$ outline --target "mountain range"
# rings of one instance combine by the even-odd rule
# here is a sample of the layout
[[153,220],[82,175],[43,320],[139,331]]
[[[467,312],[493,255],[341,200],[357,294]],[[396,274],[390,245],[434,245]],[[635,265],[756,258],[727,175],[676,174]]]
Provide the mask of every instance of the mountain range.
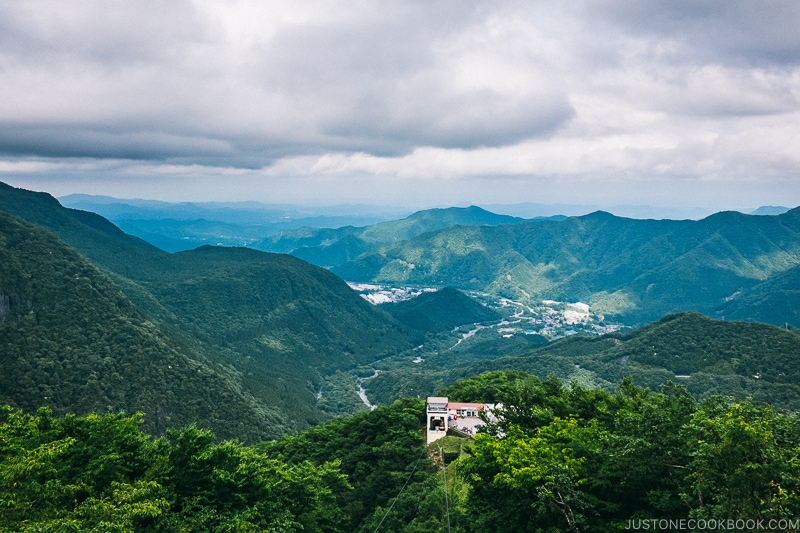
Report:
[[[71,339],[83,339],[87,344],[81,353],[94,352],[89,326],[114,339],[104,351],[110,357],[123,357],[140,343],[135,336],[118,336],[110,324],[134,320],[124,313],[131,313],[150,328],[154,353],[143,358],[141,364],[177,357],[175,350],[195,363],[214,368],[208,375],[226,377],[226,394],[212,392],[163,395],[153,391],[153,402],[110,401],[101,409],[145,409],[148,428],[160,427],[154,418],[160,410],[174,413],[172,425],[200,419],[222,436],[235,435],[252,440],[292,432],[330,416],[316,407],[316,395],[323,374],[358,365],[411,346],[413,336],[388,314],[368,303],[333,274],[290,256],[240,248],[204,247],[172,255],[126,234],[96,214],[64,208],[51,196],[0,185],[0,211],[4,211],[8,231],[20,227],[48,243],[32,249],[4,246],[6,268],[0,281],[6,319],[0,330],[2,344],[17,342],[32,320],[8,320],[25,301],[50,313],[62,299],[81,307],[58,313],[53,320],[62,324],[48,333],[53,343],[46,355],[37,349],[21,349],[4,362],[4,368],[37,368],[34,359],[69,352]],[[92,307],[99,296],[88,292],[77,299],[43,287],[64,285],[60,278],[68,275],[55,266],[41,270],[31,265],[47,265],[58,249],[83,265],[80,277],[89,286],[105,287],[102,300],[121,301],[120,305],[106,305],[109,324],[83,321],[81,328],[71,323],[77,317],[98,312]],[[3,388],[4,400],[18,406],[58,402],[29,383],[22,398],[11,388]],[[250,401],[251,409],[239,409],[240,414],[231,418],[233,405],[219,400],[235,393]],[[184,416],[178,416],[181,401],[195,406]],[[75,379],[88,379],[89,366],[84,365]],[[53,406],[74,409],[97,404],[68,404]],[[242,423],[252,429],[246,433],[232,430]],[[82,285],[68,289],[80,294]],[[180,369],[192,366],[185,360]]]
[[[476,206],[463,208],[431,209],[417,212],[403,219],[378,223],[363,227],[347,226],[335,229],[306,227],[286,231],[253,244],[252,247],[265,251],[289,253],[319,266],[332,267],[355,259],[366,252],[376,249],[381,246],[408,240],[422,234],[456,226],[494,226],[517,223],[526,219],[492,213]],[[547,218],[559,220],[566,217],[556,216]],[[534,220],[544,220],[544,216]]]
[[[291,254],[315,265],[326,267],[348,281],[441,287],[450,286],[529,303],[547,299],[585,302],[598,314],[613,322],[639,326],[669,313],[694,310],[721,318],[798,325],[796,274],[790,270],[798,264],[798,211],[778,206],[763,206],[747,216],[737,212],[718,213],[700,220],[648,220],[628,219],[601,212],[575,217],[539,217],[531,219],[500,215],[476,207],[423,210],[399,220],[384,221],[365,226],[311,227],[313,220],[290,206],[268,206],[254,202],[237,204],[174,204],[74,195],[64,200],[116,216],[123,228],[169,251],[194,249],[199,244],[248,246],[259,250]],[[337,219],[316,219],[322,226]]]
[[193,249],[204,244],[234,246],[247,246],[257,241],[285,230],[305,226],[338,227],[350,224],[365,225],[385,221],[397,216],[405,216],[410,210],[397,207],[377,207],[361,205],[332,206],[315,208],[278,204],[265,204],[253,201],[245,202],[188,202],[172,203],[160,201],[121,199],[111,197],[80,194],[72,194],[59,199],[63,206],[99,214],[111,221],[128,233],[138,236],[166,251],[174,252]]
[[[671,316],[635,332],[593,337],[574,336],[551,343],[538,334],[500,335],[491,326],[510,311],[483,305],[468,295],[487,294],[516,299],[516,305],[545,298],[587,302],[610,318],[636,322],[662,318],[659,313],[694,309],[728,319],[797,324],[800,210],[762,217],[723,212],[699,221],[633,220],[602,213],[559,219],[521,220],[471,208],[428,210],[398,221],[336,230],[302,230],[274,240],[272,244],[324,252],[349,241],[370,249],[328,270],[287,254],[213,245],[171,254],[125,232],[98,214],[63,207],[53,197],[0,185],[0,400],[29,411],[47,404],[57,413],[144,411],[144,427],[154,434],[195,422],[223,437],[253,442],[295,432],[342,413],[365,408],[354,392],[361,382],[373,402],[389,403],[398,397],[432,393],[456,379],[497,368],[518,368],[607,388],[625,374],[654,387],[668,379],[686,379],[687,387],[698,397],[714,392],[759,398],[796,409],[797,334],[771,326],[714,320],[692,313]],[[443,287],[404,302],[374,307],[337,277]]]
[[[545,299],[585,302],[609,320],[642,325],[669,313],[694,310],[721,317],[726,308],[732,308],[740,319],[768,318],[773,324],[794,323],[796,312],[789,308],[779,308],[784,295],[769,295],[792,290],[790,269],[800,265],[800,207],[776,216],[745,215],[737,212],[721,212],[701,220],[639,220],[620,218],[602,211],[579,217],[493,226],[454,226],[381,247],[331,269],[340,277],[352,281],[425,286],[453,286],[461,289],[479,291],[524,302],[536,302]],[[766,285],[766,281],[786,272],[788,277]],[[754,304],[749,315],[738,301]]]

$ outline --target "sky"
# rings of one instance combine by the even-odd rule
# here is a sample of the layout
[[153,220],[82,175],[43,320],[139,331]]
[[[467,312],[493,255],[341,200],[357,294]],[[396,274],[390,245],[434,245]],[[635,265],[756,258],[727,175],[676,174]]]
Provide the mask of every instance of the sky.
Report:
[[317,205],[360,203],[419,206],[532,202],[545,204],[642,205],[736,209],[766,205],[800,206],[800,1],[715,0],[421,1],[127,1],[0,0],[0,182],[59,195],[81,193],[176,201],[244,200]]

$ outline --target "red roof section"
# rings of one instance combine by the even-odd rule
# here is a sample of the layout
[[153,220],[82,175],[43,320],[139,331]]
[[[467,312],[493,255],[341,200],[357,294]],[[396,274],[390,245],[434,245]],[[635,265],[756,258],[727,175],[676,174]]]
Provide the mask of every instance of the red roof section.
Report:
[[479,403],[470,403],[452,402],[447,403],[447,409],[462,409],[469,408],[476,409],[480,410],[485,408],[485,404]]

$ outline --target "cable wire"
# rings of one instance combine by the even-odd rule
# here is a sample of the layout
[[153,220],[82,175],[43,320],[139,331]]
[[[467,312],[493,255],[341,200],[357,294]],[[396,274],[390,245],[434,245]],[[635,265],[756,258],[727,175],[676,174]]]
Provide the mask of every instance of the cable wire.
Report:
[[415,463],[413,468],[406,481],[398,494],[394,500],[373,532],[376,533],[391,510],[405,489],[417,467],[419,462],[422,458],[425,452],[424,447],[419,457]]

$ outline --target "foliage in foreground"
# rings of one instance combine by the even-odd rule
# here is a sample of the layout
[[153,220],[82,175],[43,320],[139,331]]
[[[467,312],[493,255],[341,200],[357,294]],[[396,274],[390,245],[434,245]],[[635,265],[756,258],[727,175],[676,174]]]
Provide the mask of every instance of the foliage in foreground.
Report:
[[[502,419],[476,438],[472,458],[466,461],[465,470],[471,488],[466,502],[474,519],[472,531],[514,532],[577,531],[621,531],[630,526],[629,519],[724,519],[779,520],[800,517],[800,420],[794,415],[781,414],[770,406],[727,402],[718,396],[697,404],[683,388],[669,384],[658,395],[633,385],[629,379],[624,379],[616,393],[564,386],[557,380],[542,381],[513,374],[511,387],[506,382],[498,394],[506,406]],[[480,391],[480,381],[500,383],[504,373],[493,373],[473,379],[468,388]]]
[[[217,443],[211,433],[191,427],[154,440],[140,431],[140,418],[114,415],[54,418],[45,408],[33,416],[7,407],[0,410],[0,532],[54,531],[261,531],[306,532],[373,531],[406,533],[461,532],[609,532],[630,529],[630,520],[774,520],[785,530],[795,530],[800,511],[800,418],[748,401],[733,403],[716,396],[698,404],[683,388],[670,384],[656,394],[624,380],[615,393],[540,379],[520,372],[495,372],[467,379],[445,391],[455,398],[500,401],[505,407],[498,421],[466,446],[450,436],[443,443],[445,450],[425,450],[420,428],[424,420],[424,402],[413,398],[348,418],[338,419],[281,440],[249,447],[230,441]],[[436,469],[436,456],[449,462],[445,469]]]
[[336,504],[336,495],[351,490],[346,479],[339,471],[337,462],[316,465],[306,462],[288,465],[254,449],[231,441],[217,443],[210,432],[191,427],[180,431],[169,431],[165,438],[152,440],[139,430],[140,418],[115,415],[54,418],[46,408],[31,416],[7,407],[1,411],[0,448],[0,531],[122,532],[219,531],[340,531],[345,517]]

